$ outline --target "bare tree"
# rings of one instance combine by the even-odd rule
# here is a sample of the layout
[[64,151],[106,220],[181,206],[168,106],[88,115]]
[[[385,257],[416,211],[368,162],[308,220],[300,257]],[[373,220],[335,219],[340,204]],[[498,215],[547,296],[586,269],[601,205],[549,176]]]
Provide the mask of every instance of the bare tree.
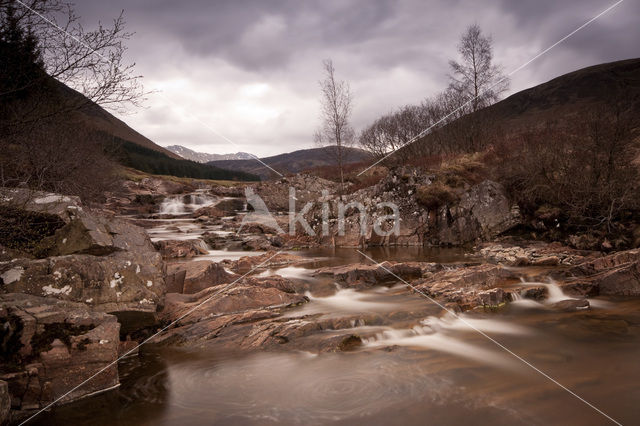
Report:
[[470,113],[496,102],[503,93],[509,88],[509,78],[503,75],[499,66],[493,64],[493,56],[492,37],[483,35],[478,24],[473,24],[463,33],[458,47],[458,51],[461,57],[461,62],[451,60],[449,64],[452,71],[450,78],[450,87],[456,91],[462,93],[468,100],[472,100]]
[[353,100],[348,82],[336,80],[333,62],[329,59],[322,62],[326,78],[320,82],[321,94],[321,114],[322,124],[316,132],[314,137],[317,144],[330,147],[335,157],[340,173],[341,193],[343,193],[344,181],[344,166],[347,153],[345,149],[354,144],[354,131],[350,124]]
[[99,25],[93,30],[86,30],[80,23],[71,3],[64,0],[0,0],[0,109],[0,151],[7,155],[0,156],[0,183],[4,186],[26,185],[31,188],[59,191],[88,196],[93,196],[100,183],[112,178],[110,165],[95,134],[83,130],[87,125],[82,121],[95,110],[96,104],[117,109],[129,104],[137,105],[144,95],[138,77],[133,72],[134,64],[126,64],[124,58],[125,42],[132,34],[125,32],[122,13],[108,26]]
[[[23,2],[27,7],[13,0],[0,0],[0,22],[3,47],[9,50],[16,47],[23,48],[23,40],[16,40],[17,33],[22,33],[25,39],[34,45],[33,50],[37,53],[39,65],[44,73],[30,74],[28,78],[19,80],[9,79],[3,74],[3,85],[0,89],[0,100],[4,100],[18,93],[34,88],[40,89],[42,85],[53,78],[80,92],[88,99],[84,102],[94,102],[107,107],[118,108],[130,103],[137,104],[144,96],[140,82],[140,77],[133,73],[135,63],[125,63],[124,56],[126,49],[125,42],[133,35],[124,29],[125,22],[122,13],[114,19],[110,27],[99,24],[96,29],[89,31],[83,27],[73,9],[73,4],[62,0],[32,0]],[[25,64],[5,62],[3,71],[9,71]],[[76,103],[76,108],[83,106]]]

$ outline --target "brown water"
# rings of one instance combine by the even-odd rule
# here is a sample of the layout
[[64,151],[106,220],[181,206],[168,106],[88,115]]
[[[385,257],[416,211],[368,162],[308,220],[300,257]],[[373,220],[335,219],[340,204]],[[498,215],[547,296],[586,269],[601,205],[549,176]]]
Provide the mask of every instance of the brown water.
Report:
[[[215,351],[147,348],[137,357],[120,362],[120,389],[57,408],[38,417],[33,424],[79,424],[252,425],[295,424],[372,425],[455,424],[533,425],[566,424],[601,425],[613,422],[480,333],[486,334],[623,425],[640,423],[640,299],[595,299],[590,310],[568,313],[554,312],[544,305],[529,301],[517,302],[496,313],[467,313],[458,319],[442,314],[441,309],[400,286],[362,291],[335,288],[334,284],[312,278],[310,272],[316,267],[365,261],[357,251],[348,249],[319,249],[300,252],[316,260],[306,265],[265,271],[308,281],[310,302],[284,315],[314,314],[336,316],[377,313],[387,315],[400,311],[415,313],[420,318],[408,321],[400,315],[392,326],[364,326],[354,320],[352,332],[366,337],[364,346],[354,352],[317,354],[292,350],[273,353],[232,353]],[[416,260],[448,263],[478,261],[463,250],[428,250],[416,248],[372,249],[366,253],[377,260]],[[334,290],[326,292],[328,283]]]

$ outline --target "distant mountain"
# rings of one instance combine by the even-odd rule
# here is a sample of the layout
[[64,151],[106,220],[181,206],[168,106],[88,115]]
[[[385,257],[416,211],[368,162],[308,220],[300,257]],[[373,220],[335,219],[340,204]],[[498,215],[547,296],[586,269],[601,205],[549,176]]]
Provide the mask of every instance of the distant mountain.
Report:
[[[262,164],[263,162],[280,173],[285,174],[296,173],[317,167],[336,165],[336,160],[332,153],[336,147],[323,147],[321,148],[306,149],[273,156],[260,158],[261,162],[254,158],[241,160],[223,160],[211,161],[207,163],[221,168],[237,171],[241,171],[258,175],[263,178],[272,178],[277,175],[267,167]],[[345,164],[356,163],[371,159],[370,154],[366,151],[355,148],[345,148]]]
[[226,154],[213,154],[195,151],[180,145],[173,145],[165,147],[166,149],[179,156],[185,159],[202,163],[221,160],[238,160],[251,159],[254,157],[250,154],[245,152],[241,152]]

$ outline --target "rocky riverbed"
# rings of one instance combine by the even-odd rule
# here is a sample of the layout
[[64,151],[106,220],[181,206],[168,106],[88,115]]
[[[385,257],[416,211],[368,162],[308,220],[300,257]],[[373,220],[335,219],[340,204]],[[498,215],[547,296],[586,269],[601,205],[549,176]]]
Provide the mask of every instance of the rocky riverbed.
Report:
[[[243,223],[247,210],[242,189],[180,188],[159,182],[129,184],[129,193],[96,210],[83,205],[77,199],[51,194],[3,191],[3,202],[35,214],[59,218],[61,222],[30,250],[2,247],[0,317],[3,322],[0,415],[17,423],[56,400],[55,410],[34,418],[34,422],[175,422],[308,423],[388,423],[402,413],[407,424],[422,423],[427,415],[435,422],[461,423],[476,415],[498,424],[560,422],[579,419],[587,424],[599,424],[604,418],[488,339],[489,335],[622,422],[636,418],[639,342],[640,250],[605,253],[572,249],[564,245],[496,238],[519,221],[518,211],[500,194],[500,188],[488,181],[467,190],[456,205],[432,211],[421,210],[411,195],[417,186],[428,184],[428,177],[396,173],[375,187],[353,193],[349,199],[395,199],[403,205],[400,237],[381,241],[371,235],[341,238],[332,227],[330,238],[283,234],[263,223]],[[294,181],[267,182],[253,189],[276,211],[284,209],[283,189],[291,185],[303,192],[298,201],[310,200],[332,185],[295,176]],[[425,243],[470,244],[463,248],[424,248]],[[349,215],[347,228],[360,228],[360,215]],[[287,231],[286,215],[275,215],[277,225]],[[616,389],[620,396],[601,395],[600,388]],[[313,225],[319,210],[311,209],[307,220]],[[103,373],[67,394],[102,368]]]

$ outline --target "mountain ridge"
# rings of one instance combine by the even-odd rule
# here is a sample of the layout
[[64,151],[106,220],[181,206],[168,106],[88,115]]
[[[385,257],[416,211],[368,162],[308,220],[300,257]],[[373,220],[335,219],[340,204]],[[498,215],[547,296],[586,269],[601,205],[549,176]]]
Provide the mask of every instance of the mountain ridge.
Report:
[[[226,169],[237,170],[258,175],[263,178],[272,178],[277,174],[263,164],[266,164],[278,172],[284,174],[296,173],[313,168],[322,166],[335,165],[336,161],[332,154],[333,146],[316,148],[303,149],[267,157],[260,158],[260,161],[254,158],[245,160],[225,160],[211,161],[206,164]],[[357,163],[371,158],[370,153],[362,149],[345,147],[345,164]]]
[[254,157],[252,154],[244,152],[240,152],[224,154],[213,154],[204,152],[196,151],[181,145],[172,145],[164,147],[168,150],[182,158],[202,163],[206,163],[211,161],[232,160],[240,160],[253,159]]

